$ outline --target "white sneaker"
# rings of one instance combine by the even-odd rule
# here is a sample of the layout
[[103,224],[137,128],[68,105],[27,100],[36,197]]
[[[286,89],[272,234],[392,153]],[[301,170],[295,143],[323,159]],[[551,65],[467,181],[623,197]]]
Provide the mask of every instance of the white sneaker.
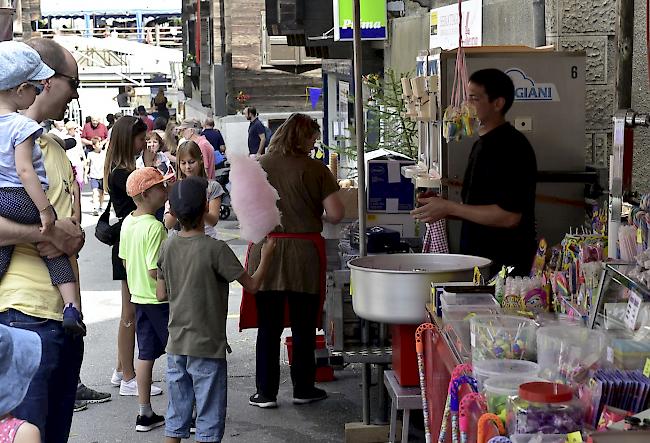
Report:
[[112,375],[111,378],[111,383],[113,386],[120,387],[121,383],[123,379],[123,372],[119,372],[115,370],[114,370]]
[[[137,381],[135,377],[129,381],[121,380],[119,394],[123,396],[138,396],[138,390]],[[162,395],[162,389],[152,384],[151,387],[151,391],[150,395],[153,396]]]

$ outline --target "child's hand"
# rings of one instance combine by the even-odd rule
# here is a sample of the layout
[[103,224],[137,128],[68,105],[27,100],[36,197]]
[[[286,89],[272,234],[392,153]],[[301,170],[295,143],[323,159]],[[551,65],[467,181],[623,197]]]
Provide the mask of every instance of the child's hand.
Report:
[[263,246],[261,252],[261,258],[264,259],[264,258],[268,259],[271,257],[276,246],[276,239],[274,238],[267,237],[266,241]]
[[56,219],[54,211],[51,205],[47,207],[47,208],[40,212],[41,227],[40,230],[43,235],[48,235],[52,230]]

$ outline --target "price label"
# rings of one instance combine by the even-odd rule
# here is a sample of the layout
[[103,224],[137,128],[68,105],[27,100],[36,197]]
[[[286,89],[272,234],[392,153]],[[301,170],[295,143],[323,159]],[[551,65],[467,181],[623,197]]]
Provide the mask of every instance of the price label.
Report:
[[650,378],[650,358],[647,358],[645,364],[643,371],[643,375],[649,378]]
[[566,443],[581,443],[583,442],[582,435],[580,431],[577,431],[566,435],[568,436],[567,437]]
[[610,363],[614,363],[614,352],[613,348],[608,346],[606,352],[606,357],[608,362]]
[[642,301],[641,297],[633,291],[630,291],[630,293],[624,319],[624,322],[628,329],[633,330],[635,329],[636,321],[638,316]]

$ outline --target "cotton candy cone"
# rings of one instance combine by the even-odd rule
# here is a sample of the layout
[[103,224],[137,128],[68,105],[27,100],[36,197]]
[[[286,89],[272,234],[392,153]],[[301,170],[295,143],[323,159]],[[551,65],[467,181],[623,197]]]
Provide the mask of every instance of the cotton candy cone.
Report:
[[268,183],[267,175],[258,162],[250,157],[239,155],[233,155],[228,157],[231,165],[230,178],[232,186],[231,195],[231,203],[240,224],[241,238],[256,243],[262,240],[280,224],[280,213],[275,202],[280,199],[277,191]]

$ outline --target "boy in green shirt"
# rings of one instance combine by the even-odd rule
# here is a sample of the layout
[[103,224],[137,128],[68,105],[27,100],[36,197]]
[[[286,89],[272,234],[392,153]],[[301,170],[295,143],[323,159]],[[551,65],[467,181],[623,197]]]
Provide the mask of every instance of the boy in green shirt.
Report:
[[156,168],[146,167],[132,172],[127,179],[126,188],[127,193],[135,202],[137,209],[125,218],[121,228],[119,254],[124,263],[127,274],[127,281],[131,294],[131,301],[136,306],[136,329],[139,353],[136,369],[139,403],[139,412],[136,422],[136,431],[145,432],[165,424],[164,417],[154,413],[150,403],[153,362],[165,353],[168,334],[167,326],[169,315],[169,305],[165,302],[159,302],[156,297],[157,262],[161,245],[168,236],[162,223],[155,218],[156,211],[163,206],[167,198],[167,182],[172,176],[163,176]]

